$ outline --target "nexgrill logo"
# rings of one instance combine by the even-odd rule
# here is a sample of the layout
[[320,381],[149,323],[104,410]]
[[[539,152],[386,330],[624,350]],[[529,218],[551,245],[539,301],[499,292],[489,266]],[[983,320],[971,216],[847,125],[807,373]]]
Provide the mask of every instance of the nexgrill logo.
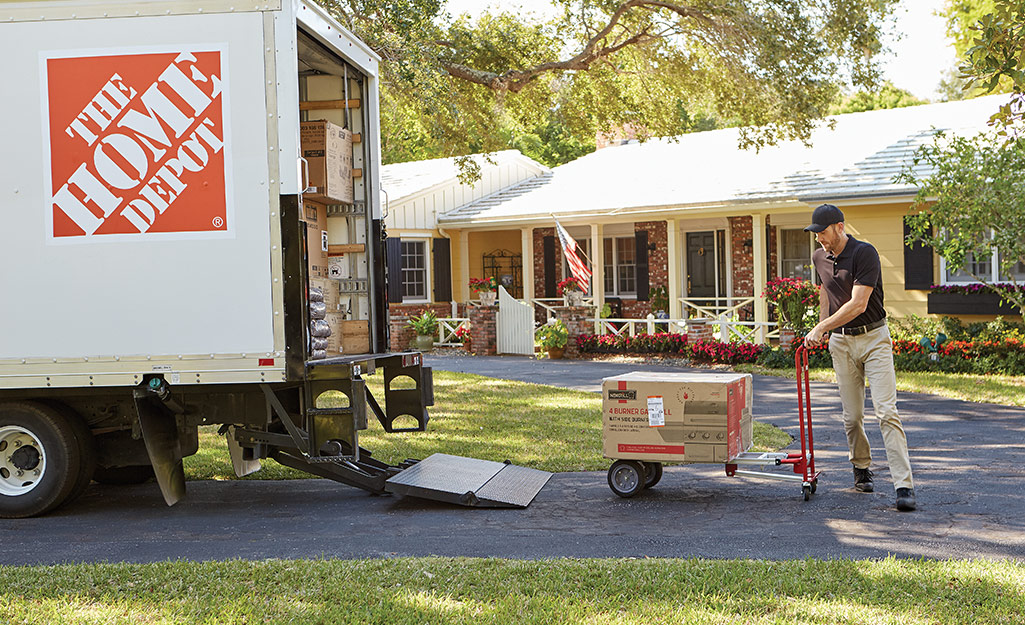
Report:
[[52,239],[88,239],[106,235],[131,235],[181,233],[221,235],[231,232],[225,172],[226,146],[222,84],[225,54],[220,50],[50,58],[44,58],[44,87],[48,110],[50,160],[48,234]]

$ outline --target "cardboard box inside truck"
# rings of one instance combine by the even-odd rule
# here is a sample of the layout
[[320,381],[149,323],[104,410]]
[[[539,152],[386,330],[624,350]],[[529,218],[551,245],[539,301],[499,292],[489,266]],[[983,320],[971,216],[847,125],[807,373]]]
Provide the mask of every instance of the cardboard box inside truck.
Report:
[[604,379],[602,389],[603,423],[603,449],[605,457],[613,459],[629,459],[660,462],[726,462],[750,448],[752,435],[752,378],[750,374],[701,373],[697,374],[635,372]]
[[308,260],[309,275],[311,279],[328,277],[328,246],[327,209],[325,205],[304,198],[302,208],[301,220],[305,223],[307,228]]
[[308,164],[309,188],[303,197],[325,204],[345,203],[352,204],[354,197],[352,170],[353,165],[352,146],[352,133],[348,130],[324,120],[302,122],[300,126],[301,151]]

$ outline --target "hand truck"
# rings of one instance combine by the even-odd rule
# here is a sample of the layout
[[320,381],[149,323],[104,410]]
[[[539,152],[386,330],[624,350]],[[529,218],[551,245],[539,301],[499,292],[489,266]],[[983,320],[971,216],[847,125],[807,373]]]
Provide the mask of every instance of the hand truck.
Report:
[[[816,492],[820,472],[816,471],[812,428],[808,350],[802,343],[795,349],[795,364],[797,383],[801,452],[742,452],[725,463],[725,472],[728,477],[740,476],[759,477],[788,481],[801,482],[805,502]],[[645,461],[620,458],[613,463],[608,472],[608,482],[612,492],[621,497],[632,497],[644,490],[652,487],[660,481],[663,471],[662,462]],[[763,468],[778,467],[784,465],[793,466],[793,473],[760,471],[738,468],[743,467]]]
[[[802,342],[795,350],[795,365],[798,401],[801,447],[800,453],[770,452],[743,452],[724,466],[728,477],[740,476],[759,477],[789,481],[801,481],[804,500],[808,501],[816,491],[820,471],[816,471],[812,428],[808,349]],[[768,466],[792,465],[794,475],[761,471],[741,470],[738,466]]]

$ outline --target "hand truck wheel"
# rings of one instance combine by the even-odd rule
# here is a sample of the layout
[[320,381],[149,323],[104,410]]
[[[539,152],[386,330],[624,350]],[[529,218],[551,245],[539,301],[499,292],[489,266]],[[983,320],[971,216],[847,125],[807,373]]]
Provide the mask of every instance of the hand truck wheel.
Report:
[[813,487],[809,484],[804,484],[802,487],[803,496],[805,501],[810,501],[811,495],[814,491]]
[[816,477],[812,482],[811,485],[811,492],[812,494],[816,493],[818,480]]
[[624,498],[630,498],[643,490],[645,486],[645,469],[641,462],[633,460],[618,460],[613,463],[608,472],[608,483],[612,491],[617,495]]
[[663,465],[659,462],[642,462],[645,470],[645,488],[652,488],[661,480],[663,473]]

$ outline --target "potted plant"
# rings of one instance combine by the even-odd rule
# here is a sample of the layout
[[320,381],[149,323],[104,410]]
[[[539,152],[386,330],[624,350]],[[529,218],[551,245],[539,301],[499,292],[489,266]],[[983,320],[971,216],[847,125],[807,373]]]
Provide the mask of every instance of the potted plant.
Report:
[[563,357],[564,351],[568,341],[568,329],[562,321],[554,317],[549,319],[547,323],[540,326],[535,332],[535,344],[543,348],[551,359],[559,359]]
[[432,310],[426,310],[418,316],[413,316],[408,320],[407,325],[413,329],[416,334],[416,336],[412,343],[412,348],[422,351],[429,351],[433,349],[434,337],[437,335],[439,324],[436,313]]
[[818,317],[817,312],[819,301],[819,287],[809,281],[796,278],[778,278],[768,282],[765,288],[764,297],[775,306],[781,329],[780,334],[780,345],[789,346],[796,336],[803,336],[814,324]]
[[478,295],[482,305],[487,306],[494,306],[497,295],[497,280],[493,275],[486,278],[471,278],[468,283],[471,290]]
[[652,314],[659,319],[669,319],[669,301],[667,289],[662,284],[651,288],[649,292],[649,300]]
[[563,296],[565,305],[570,306],[582,306],[584,291],[586,285],[582,284],[575,276],[570,276],[558,283],[557,288],[557,293]]

